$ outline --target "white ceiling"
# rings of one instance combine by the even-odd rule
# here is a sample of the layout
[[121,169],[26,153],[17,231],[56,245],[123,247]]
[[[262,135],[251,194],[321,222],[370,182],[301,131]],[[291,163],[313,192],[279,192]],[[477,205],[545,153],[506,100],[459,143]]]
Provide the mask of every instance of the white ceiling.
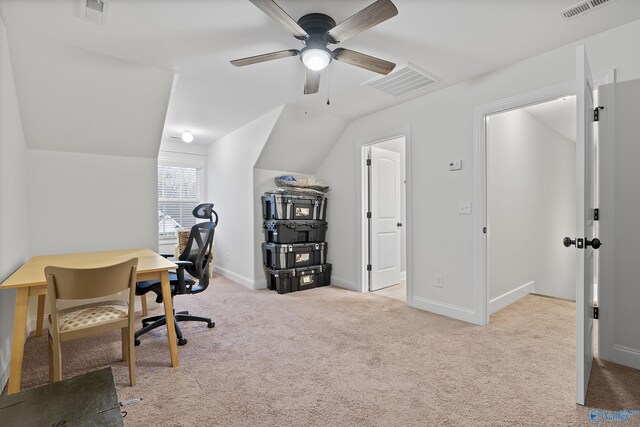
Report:
[[[177,73],[165,123],[164,138],[179,134],[186,128],[194,133],[196,143],[207,144],[280,105],[291,103],[301,105],[310,111],[351,119],[403,102],[409,98],[396,99],[360,84],[376,76],[371,72],[338,62],[331,64],[317,95],[302,95],[304,74],[301,62],[295,57],[239,68],[230,65],[229,60],[284,49],[300,47],[300,43],[247,0],[110,0],[107,25],[101,26],[73,17],[74,0],[0,0],[0,14],[11,31],[24,31],[123,59],[172,70]],[[345,47],[402,64],[409,61],[443,80],[438,87],[449,85],[623,24],[640,19],[640,0],[617,0],[571,21],[562,20],[557,13],[577,0],[395,0],[399,15],[346,41]],[[295,19],[309,12],[327,13],[339,23],[374,0],[275,0]],[[332,104],[326,105],[328,93]]]
[[522,110],[537,118],[548,126],[572,141],[576,141],[576,96],[571,96],[527,107]]

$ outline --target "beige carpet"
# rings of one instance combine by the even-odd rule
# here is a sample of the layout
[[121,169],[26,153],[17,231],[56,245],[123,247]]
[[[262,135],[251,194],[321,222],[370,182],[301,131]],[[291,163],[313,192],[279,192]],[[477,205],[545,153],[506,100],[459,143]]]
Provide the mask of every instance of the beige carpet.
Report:
[[[596,361],[586,408],[574,405],[574,304],[531,295],[495,314],[489,327],[479,327],[410,308],[400,301],[372,294],[361,294],[330,287],[283,295],[267,290],[254,292],[218,276],[205,294],[176,298],[177,308],[213,316],[218,326],[210,331],[203,323],[183,327],[189,343],[179,349],[180,368],[170,369],[164,330],[145,336],[137,352],[138,386],[129,387],[126,363],[120,361],[118,334],[63,345],[63,376],[68,377],[109,365],[113,366],[120,400],[142,397],[141,403],[127,407],[126,426],[556,426],[596,425],[589,420],[590,407],[609,409],[640,409],[640,372]],[[47,383],[46,339],[42,337],[27,340],[23,382],[25,388]],[[640,415],[627,423],[617,422],[608,425],[640,425]]]

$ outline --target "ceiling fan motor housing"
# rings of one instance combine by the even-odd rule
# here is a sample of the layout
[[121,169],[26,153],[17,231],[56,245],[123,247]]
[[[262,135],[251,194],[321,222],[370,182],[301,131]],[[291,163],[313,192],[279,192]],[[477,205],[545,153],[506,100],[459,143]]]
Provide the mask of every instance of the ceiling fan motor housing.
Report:
[[320,13],[311,13],[301,17],[297,22],[308,34],[310,36],[305,40],[303,40],[307,46],[317,47],[319,46],[326,47],[329,41],[324,38],[327,31],[335,27],[337,23],[330,16]]

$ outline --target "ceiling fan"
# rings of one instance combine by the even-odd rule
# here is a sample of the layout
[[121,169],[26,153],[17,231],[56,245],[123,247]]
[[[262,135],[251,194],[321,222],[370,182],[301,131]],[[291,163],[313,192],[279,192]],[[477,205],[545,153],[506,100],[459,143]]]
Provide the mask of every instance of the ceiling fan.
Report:
[[392,71],[396,67],[394,63],[348,49],[337,48],[332,51],[326,46],[339,43],[398,14],[398,10],[390,0],[378,0],[368,6],[337,25],[330,16],[319,13],[312,13],[302,16],[297,22],[292,18],[272,0],[249,0],[256,6],[276,21],[288,32],[305,45],[301,50],[293,49],[278,51],[234,60],[230,63],[239,67],[282,58],[299,55],[305,66],[305,77],[304,94],[318,93],[321,72],[333,59],[385,75]]

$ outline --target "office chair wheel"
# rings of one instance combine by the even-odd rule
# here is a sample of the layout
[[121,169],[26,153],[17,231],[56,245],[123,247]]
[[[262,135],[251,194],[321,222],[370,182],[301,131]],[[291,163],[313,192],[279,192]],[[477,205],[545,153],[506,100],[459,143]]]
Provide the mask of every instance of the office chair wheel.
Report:
[[208,328],[214,328],[215,326],[215,322],[212,321],[212,322],[207,323]]
[[139,341],[141,340],[135,339],[134,341],[134,345],[137,346],[139,346],[141,342]]
[[183,338],[179,338],[177,342],[179,346],[183,346],[187,344],[187,339]]

